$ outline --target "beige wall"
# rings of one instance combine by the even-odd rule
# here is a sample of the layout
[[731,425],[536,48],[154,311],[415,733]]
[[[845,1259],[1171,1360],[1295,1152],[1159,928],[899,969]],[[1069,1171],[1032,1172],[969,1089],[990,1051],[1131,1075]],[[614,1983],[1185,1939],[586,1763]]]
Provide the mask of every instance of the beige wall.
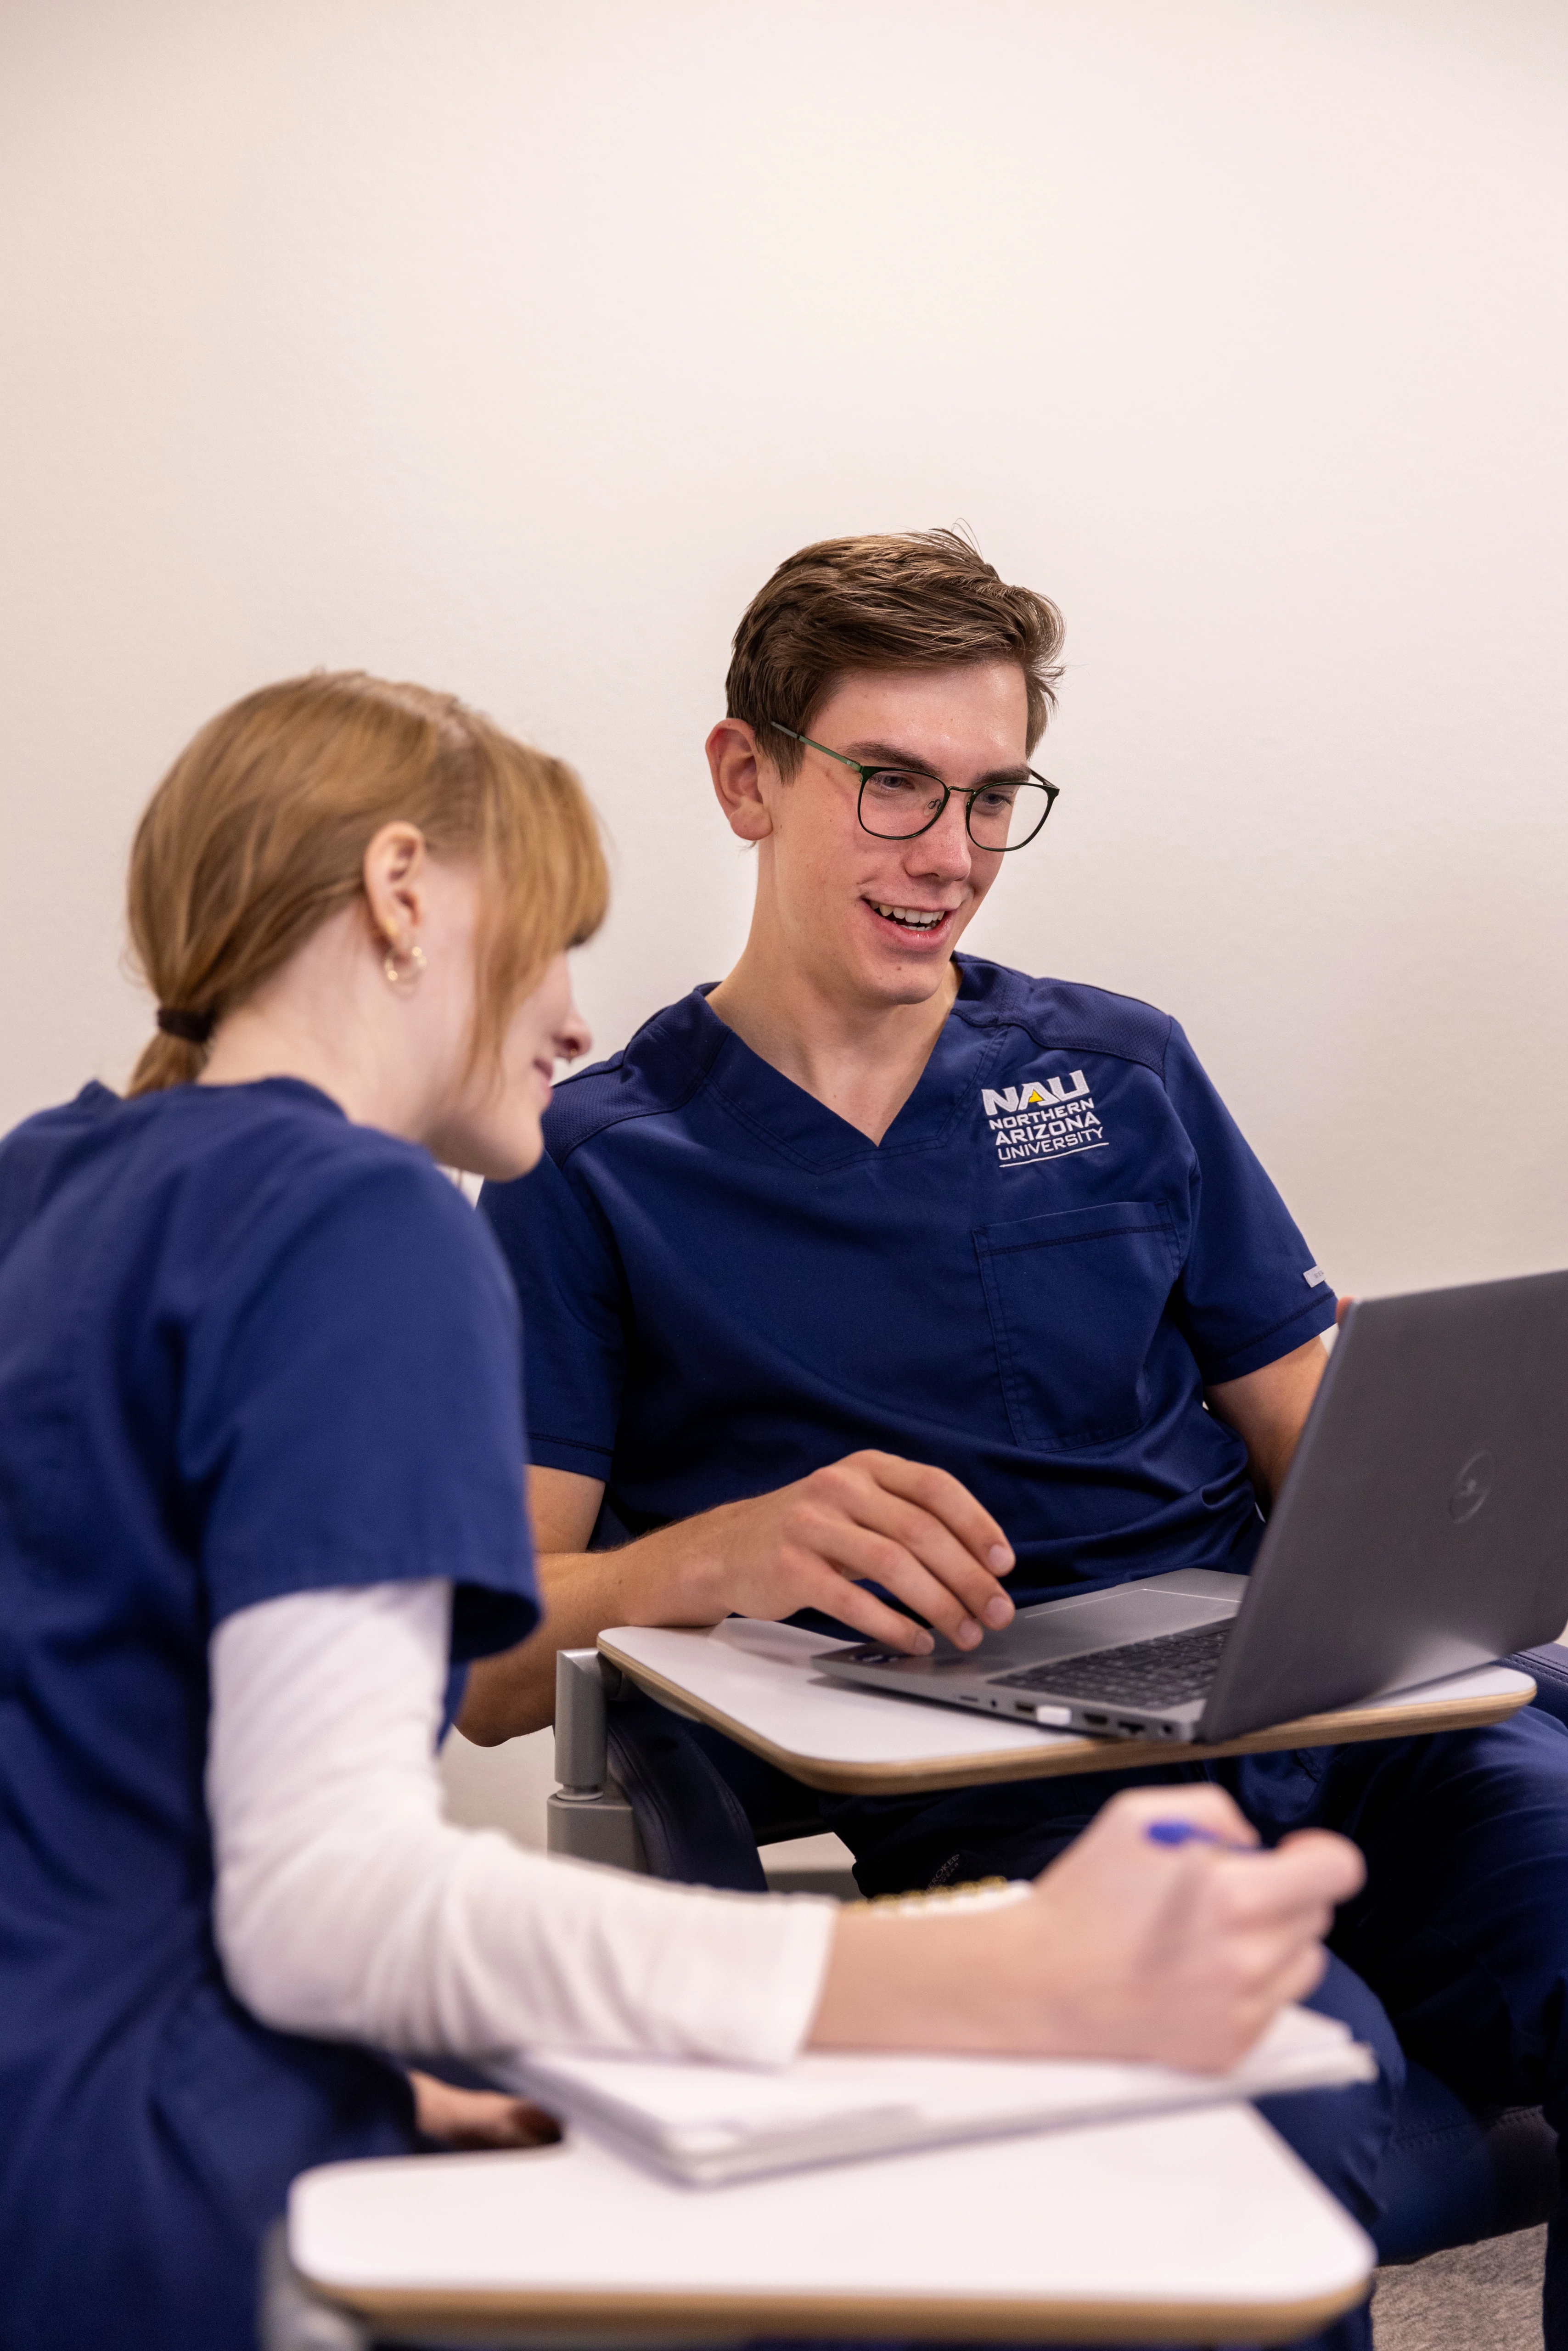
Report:
[[1,1123],[130,1061],[147,1011],[120,974],[119,884],[130,826],[158,770],[199,719],[248,684],[308,664],[357,663],[453,685],[581,765],[614,834],[622,886],[611,928],[582,959],[581,991],[607,1049],[656,1003],[727,967],[744,931],[749,870],[708,803],[701,752],[737,609],[780,554],[814,535],[966,519],[1003,570],[1051,590],[1067,611],[1071,671],[1042,762],[1064,790],[1049,841],[1006,876],[971,941],[1000,956],[1148,996],[1179,1011],[1340,1285],[1369,1290],[1523,1270],[1568,1259],[1564,841],[1568,26],[1554,0],[8,0],[0,23],[0,320],[5,390]]

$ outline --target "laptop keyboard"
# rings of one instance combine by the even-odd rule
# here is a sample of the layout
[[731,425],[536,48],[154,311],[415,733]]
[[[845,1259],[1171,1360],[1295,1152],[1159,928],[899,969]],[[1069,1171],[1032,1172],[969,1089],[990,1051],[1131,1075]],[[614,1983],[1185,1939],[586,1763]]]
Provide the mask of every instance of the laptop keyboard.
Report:
[[1057,1696],[1150,1707],[1172,1706],[1204,1696],[1213,1677],[1231,1625],[1229,1620],[1218,1625],[1160,1636],[994,1677],[992,1686],[1045,1692]]

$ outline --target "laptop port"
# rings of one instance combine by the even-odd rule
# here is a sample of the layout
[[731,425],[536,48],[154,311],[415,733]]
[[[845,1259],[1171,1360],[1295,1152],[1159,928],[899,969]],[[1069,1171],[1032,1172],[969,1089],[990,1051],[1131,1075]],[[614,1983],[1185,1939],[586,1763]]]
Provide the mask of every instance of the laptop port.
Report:
[[1110,1719],[1108,1715],[1103,1712],[1094,1712],[1085,1711],[1082,1718],[1086,1725],[1096,1728],[1104,1728],[1109,1726]]
[[1142,1723],[1118,1719],[1117,1729],[1122,1732],[1138,1736],[1145,1735],[1145,1726]]

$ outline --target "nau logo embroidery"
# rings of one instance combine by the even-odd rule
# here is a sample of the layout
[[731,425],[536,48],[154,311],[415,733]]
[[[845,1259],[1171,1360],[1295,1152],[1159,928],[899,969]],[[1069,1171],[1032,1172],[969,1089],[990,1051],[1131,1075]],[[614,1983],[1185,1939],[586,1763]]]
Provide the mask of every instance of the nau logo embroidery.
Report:
[[981,1108],[996,1141],[998,1163],[1003,1165],[1036,1162],[1105,1145],[1105,1138],[1083,1071],[1074,1069],[1065,1080],[1058,1076],[999,1089],[981,1089]]

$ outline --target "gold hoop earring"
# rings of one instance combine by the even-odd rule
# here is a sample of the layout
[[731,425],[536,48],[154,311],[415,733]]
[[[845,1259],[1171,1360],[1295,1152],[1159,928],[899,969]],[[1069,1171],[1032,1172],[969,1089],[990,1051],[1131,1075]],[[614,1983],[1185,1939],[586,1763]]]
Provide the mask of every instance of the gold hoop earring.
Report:
[[[427,967],[427,959],[422,947],[415,942],[401,952],[395,944],[391,944],[383,963],[383,970],[389,984],[394,987],[403,985],[414,986]],[[409,967],[406,971],[399,968],[400,952]]]

